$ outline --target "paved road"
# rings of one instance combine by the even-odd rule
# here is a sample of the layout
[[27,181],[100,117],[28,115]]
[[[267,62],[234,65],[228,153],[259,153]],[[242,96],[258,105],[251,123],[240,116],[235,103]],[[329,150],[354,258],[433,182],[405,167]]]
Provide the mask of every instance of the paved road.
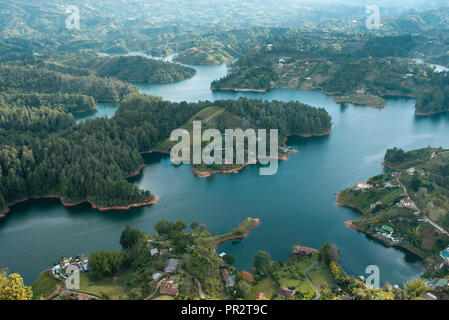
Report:
[[320,293],[319,289],[315,286],[307,274],[307,272],[315,266],[316,266],[317,262],[315,262],[307,268],[303,273],[306,279],[311,286],[315,292],[316,294],[313,300],[319,300],[321,296]]
[[448,235],[449,237],[449,233],[444,229],[433,221],[427,217],[424,217],[424,218],[426,221],[427,222],[433,226],[437,229],[444,234]]
[[[437,224],[429,218],[425,216],[423,219],[434,227],[438,230],[444,234],[448,235],[449,237],[449,232],[448,232],[442,227]],[[407,191],[406,187],[400,182],[399,175],[397,179],[398,182],[404,190],[406,196],[410,198]],[[418,212],[422,212],[421,211],[417,206],[418,210]],[[416,206],[416,203],[415,204]]]
[[201,299],[206,299],[206,296],[205,296],[203,291],[202,288],[200,281],[198,279],[194,278],[194,279],[196,283],[198,288],[198,292]]

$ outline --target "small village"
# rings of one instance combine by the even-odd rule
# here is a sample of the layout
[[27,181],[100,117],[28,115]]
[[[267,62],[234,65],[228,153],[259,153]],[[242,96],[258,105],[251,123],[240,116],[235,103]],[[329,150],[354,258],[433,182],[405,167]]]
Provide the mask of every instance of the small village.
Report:
[[77,273],[83,272],[88,272],[88,263],[89,265],[88,258],[83,254],[78,256],[67,258],[61,258],[58,264],[56,264],[52,269],[51,267],[51,271],[54,276],[63,280],[67,280],[72,274]]

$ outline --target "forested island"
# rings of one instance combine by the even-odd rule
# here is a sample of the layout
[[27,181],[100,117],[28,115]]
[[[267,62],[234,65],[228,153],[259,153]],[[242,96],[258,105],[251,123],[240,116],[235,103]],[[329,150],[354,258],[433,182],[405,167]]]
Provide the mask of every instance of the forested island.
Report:
[[449,183],[449,151],[439,148],[429,148],[422,149],[406,152],[398,148],[390,149],[386,152],[384,165],[390,169],[387,173],[370,178],[367,183],[358,183],[352,188],[341,191],[338,197],[338,205],[352,207],[363,214],[360,220],[348,222],[351,227],[368,234],[391,246],[400,246],[423,258],[426,268],[431,271],[437,270],[443,266],[444,258],[439,254],[449,246]]
[[[127,96],[122,102],[115,116],[111,119],[102,118],[77,125],[67,110],[52,104],[48,105],[37,103],[33,99],[39,99],[38,103],[53,96],[26,95],[8,96],[0,108],[2,127],[0,131],[1,146],[0,155],[0,208],[4,213],[11,204],[33,197],[59,197],[67,206],[87,201],[100,210],[109,209],[124,209],[137,205],[145,205],[153,203],[156,198],[148,191],[140,190],[125,179],[138,171],[144,162],[140,153],[159,149],[173,130],[181,127],[194,120],[196,115],[201,112],[206,113],[211,109],[219,111],[207,121],[211,127],[230,128],[253,125],[258,128],[279,128],[280,137],[292,135],[310,135],[327,133],[331,127],[331,118],[324,109],[318,109],[295,102],[286,103],[277,101],[271,102],[247,99],[192,103],[174,103],[155,97],[134,93]],[[58,99],[73,99],[79,97],[63,96]]]

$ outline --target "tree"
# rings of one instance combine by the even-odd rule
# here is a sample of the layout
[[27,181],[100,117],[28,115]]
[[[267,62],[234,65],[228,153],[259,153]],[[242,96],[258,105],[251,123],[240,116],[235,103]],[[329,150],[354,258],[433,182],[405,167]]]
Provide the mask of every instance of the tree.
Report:
[[251,289],[251,285],[248,282],[244,281],[239,281],[237,284],[236,289],[238,297],[245,299],[248,299],[250,294]]
[[323,243],[323,244],[320,249],[319,256],[319,260],[324,262],[325,264],[329,265],[330,262],[333,261],[337,264],[339,262],[340,254],[338,247],[336,245],[328,243]]
[[120,239],[120,243],[123,249],[129,249],[135,245],[143,236],[142,232],[136,229],[132,229],[128,224],[125,229],[122,233]]
[[189,234],[185,234],[180,232],[175,232],[170,234],[170,235],[175,251],[179,253],[183,253],[187,247],[190,247],[194,245],[195,241],[193,237]]
[[422,241],[421,236],[418,229],[412,228],[408,230],[405,236],[406,239],[414,246],[419,248],[421,245]]
[[194,230],[198,228],[199,224],[199,223],[195,221],[193,222],[192,222],[190,227],[191,227],[192,230]]
[[232,255],[228,254],[224,255],[222,259],[224,260],[224,262],[230,265],[233,265],[234,264],[236,260],[235,259]]
[[109,276],[118,271],[122,264],[124,260],[124,256],[122,252],[109,250],[102,250],[91,254],[89,260],[89,264],[92,268],[95,273],[100,276],[102,275]]
[[31,300],[33,295],[32,292],[32,288],[25,286],[22,278],[19,274],[15,273],[8,276],[7,271],[3,269],[0,273],[0,300]]
[[247,282],[251,284],[255,283],[254,282],[254,279],[252,274],[246,271],[241,271],[238,275],[238,277],[239,279]]
[[394,163],[403,161],[406,157],[406,155],[403,149],[400,149],[395,147],[395,148],[387,150],[384,158],[385,162],[390,163]]
[[155,226],[155,228],[159,235],[163,236],[167,236],[172,233],[180,232],[185,229],[187,228],[187,224],[183,221],[179,221],[175,223],[166,220],[162,220],[158,222],[157,222]]
[[418,191],[422,184],[422,183],[418,176],[414,175],[411,181],[411,186],[414,191]]
[[259,251],[256,255],[254,259],[254,263],[253,263],[256,273],[263,275],[270,270],[271,266],[271,258],[270,254],[264,251]]
[[419,278],[410,281],[410,283],[404,285],[406,291],[409,295],[410,297],[414,298],[422,296],[427,290],[426,285],[423,279]]

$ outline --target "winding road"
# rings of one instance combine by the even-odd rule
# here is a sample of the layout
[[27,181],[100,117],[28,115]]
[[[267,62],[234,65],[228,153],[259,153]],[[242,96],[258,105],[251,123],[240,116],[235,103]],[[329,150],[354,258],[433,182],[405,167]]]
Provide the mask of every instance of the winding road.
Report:
[[309,266],[303,273],[306,279],[311,286],[315,292],[316,294],[313,300],[320,300],[320,296],[321,297],[319,289],[315,286],[307,274],[308,271],[317,265],[317,262],[315,262]]

